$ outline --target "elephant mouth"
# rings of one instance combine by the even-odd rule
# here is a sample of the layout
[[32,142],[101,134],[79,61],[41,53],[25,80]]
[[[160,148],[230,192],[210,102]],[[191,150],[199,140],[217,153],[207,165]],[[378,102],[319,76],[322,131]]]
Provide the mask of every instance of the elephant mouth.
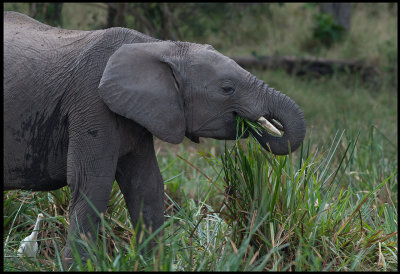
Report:
[[[262,130],[250,130],[249,132],[246,130],[242,133],[241,129],[228,132],[223,131],[219,132],[221,125],[215,124],[214,127],[212,122],[202,124],[195,133],[186,132],[185,136],[195,143],[199,143],[199,136],[207,137],[211,137],[217,139],[236,139],[238,135],[243,138],[247,138],[250,131],[250,133],[255,134],[259,136],[267,134],[276,137],[282,137],[284,134],[284,128],[281,123],[277,120],[267,116],[260,116],[255,122],[259,124],[262,128]],[[237,128],[235,127],[228,126],[228,124],[235,125],[237,126],[236,118],[231,118],[239,115],[235,112],[231,112],[229,116],[228,114],[224,119],[226,124],[224,128]],[[216,122],[216,119],[212,120]]]

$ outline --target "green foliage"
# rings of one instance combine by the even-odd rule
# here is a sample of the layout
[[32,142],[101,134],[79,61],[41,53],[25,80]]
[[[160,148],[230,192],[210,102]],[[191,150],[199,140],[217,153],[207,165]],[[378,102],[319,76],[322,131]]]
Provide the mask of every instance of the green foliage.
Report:
[[307,3],[303,7],[312,13],[312,24],[311,28],[312,34],[311,41],[307,41],[306,44],[308,46],[315,47],[313,48],[325,47],[329,49],[333,44],[343,40],[345,33],[345,29],[334,19],[333,15],[329,13],[325,13],[319,10],[319,5],[315,3]]
[[318,13],[314,15],[314,26],[312,30],[313,32],[313,38],[319,41],[328,48],[332,46],[333,43],[340,41],[345,33],[345,29],[340,25],[336,22],[332,15],[327,13]]
[[46,24],[57,27],[61,27],[62,25],[62,20],[61,15],[63,4],[64,3],[55,2],[57,3],[29,3],[30,7],[34,6],[32,14],[29,14],[35,19]]
[[[167,38],[163,36],[163,28],[164,20],[163,16],[162,3],[129,3],[128,6],[128,15],[129,19],[126,20],[131,23],[126,26],[135,29],[139,29],[143,31],[145,30],[148,34],[160,39]],[[134,15],[139,12],[143,17],[142,21]],[[135,10],[136,13],[129,12],[131,10]]]
[[4,11],[14,11],[26,14],[30,13],[29,12],[29,3],[17,3],[14,2],[10,3],[4,3],[3,5]]
[[382,57],[383,61],[382,68],[386,73],[387,77],[388,75],[388,80],[392,86],[396,88],[398,84],[398,44],[397,40],[392,40],[392,39],[385,41],[379,45],[378,50]]
[[[147,33],[158,38],[167,40],[177,37],[185,40],[198,41],[204,41],[208,36],[216,34],[225,36],[226,40],[230,40],[235,39],[236,35],[230,31],[231,26],[239,23],[244,18],[248,18],[250,14],[253,18],[260,18],[266,14],[271,16],[270,7],[271,4],[259,4],[259,5],[239,3],[181,3],[177,4],[171,3],[129,3],[127,9],[127,27],[133,28]],[[171,33],[166,32],[166,26],[167,22],[171,22],[173,27],[169,31],[174,33],[176,37],[171,37]],[[166,4],[171,14],[166,14]],[[140,18],[136,15],[140,13]]]

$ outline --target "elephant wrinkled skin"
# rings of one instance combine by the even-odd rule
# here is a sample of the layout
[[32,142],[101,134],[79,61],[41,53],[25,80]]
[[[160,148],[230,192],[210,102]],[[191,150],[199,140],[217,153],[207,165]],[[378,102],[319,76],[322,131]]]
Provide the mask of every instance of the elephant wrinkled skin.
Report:
[[236,135],[236,115],[255,122],[261,117],[278,120],[283,129],[283,137],[273,136],[266,131],[257,138],[264,148],[276,154],[286,154],[298,148],[305,136],[305,120],[300,109],[293,100],[272,88],[208,45],[174,41],[161,41],[130,29],[120,28],[92,31],[63,30],[43,24],[27,16],[14,12],[4,12],[4,190],[19,189],[42,191],[50,191],[68,185],[71,191],[70,212],[70,228],[64,257],[71,258],[70,240],[78,228],[89,236],[91,228],[88,218],[97,225],[99,220],[84,196],[90,200],[100,213],[106,210],[114,179],[117,181],[123,194],[134,226],[141,212],[144,224],[154,230],[163,224],[163,181],[158,167],[153,145],[153,136],[170,143],[180,143],[185,136],[197,143],[202,136],[220,139],[234,139]]

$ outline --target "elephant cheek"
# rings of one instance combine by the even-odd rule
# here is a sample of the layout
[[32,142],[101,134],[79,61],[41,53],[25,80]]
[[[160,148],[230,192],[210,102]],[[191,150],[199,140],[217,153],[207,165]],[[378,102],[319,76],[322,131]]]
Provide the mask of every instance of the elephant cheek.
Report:
[[225,121],[224,125],[214,132],[214,138],[218,139],[227,140],[233,140],[237,139],[241,137],[243,138],[247,138],[248,137],[248,133],[245,129],[244,134],[241,127],[237,128],[237,124],[235,119],[234,121],[230,120],[228,121]]

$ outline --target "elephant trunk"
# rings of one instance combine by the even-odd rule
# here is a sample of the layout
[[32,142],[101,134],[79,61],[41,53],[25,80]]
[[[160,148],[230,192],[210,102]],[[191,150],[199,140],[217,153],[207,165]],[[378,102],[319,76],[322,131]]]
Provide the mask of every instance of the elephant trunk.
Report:
[[[262,132],[261,136],[257,133],[250,129],[253,135],[266,150],[278,155],[285,155],[296,150],[301,144],[305,136],[306,127],[304,115],[298,105],[290,98],[284,94],[269,87],[265,84],[263,84],[262,95],[265,100],[263,107],[263,117],[265,118],[277,127],[284,132],[282,136],[278,137],[271,134],[266,131]],[[280,123],[276,123],[277,120]]]

